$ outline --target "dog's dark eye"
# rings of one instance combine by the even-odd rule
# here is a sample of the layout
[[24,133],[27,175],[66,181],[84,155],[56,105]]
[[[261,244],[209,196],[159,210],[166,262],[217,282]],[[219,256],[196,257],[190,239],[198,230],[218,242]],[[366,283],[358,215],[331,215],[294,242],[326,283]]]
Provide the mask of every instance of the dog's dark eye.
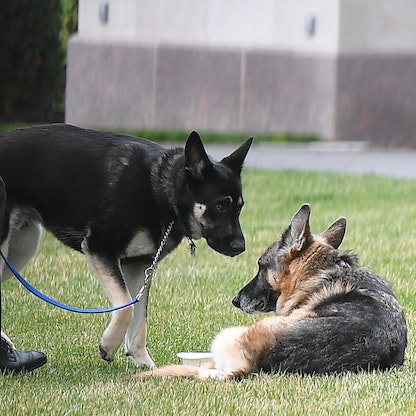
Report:
[[229,196],[221,200],[217,201],[216,206],[217,211],[222,213],[226,212],[230,209],[232,202],[232,198]]

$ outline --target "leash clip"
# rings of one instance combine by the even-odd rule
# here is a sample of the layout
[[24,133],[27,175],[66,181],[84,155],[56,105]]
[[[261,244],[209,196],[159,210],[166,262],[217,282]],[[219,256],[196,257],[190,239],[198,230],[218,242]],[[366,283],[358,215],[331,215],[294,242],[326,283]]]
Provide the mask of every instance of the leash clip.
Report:
[[153,265],[152,265],[148,267],[147,267],[144,272],[144,276],[145,276],[144,282],[145,284],[154,277],[155,269]]

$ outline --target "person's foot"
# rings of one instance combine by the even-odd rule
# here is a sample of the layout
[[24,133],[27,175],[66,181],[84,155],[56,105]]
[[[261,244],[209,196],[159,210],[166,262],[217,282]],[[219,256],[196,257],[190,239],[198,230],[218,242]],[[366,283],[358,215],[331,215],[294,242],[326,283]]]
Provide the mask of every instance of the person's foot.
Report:
[[2,336],[0,339],[0,373],[4,374],[8,374],[12,373],[17,374],[29,372],[43,365],[47,362],[47,357],[44,353],[36,351],[20,351],[14,348]]

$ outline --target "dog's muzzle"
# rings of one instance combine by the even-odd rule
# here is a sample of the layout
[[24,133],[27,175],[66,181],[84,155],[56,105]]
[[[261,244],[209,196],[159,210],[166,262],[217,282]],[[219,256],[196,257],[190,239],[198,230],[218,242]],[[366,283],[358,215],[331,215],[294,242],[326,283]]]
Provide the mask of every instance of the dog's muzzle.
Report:
[[220,240],[218,241],[214,239],[206,238],[207,242],[210,247],[221,254],[233,257],[238,255],[245,251],[245,242],[244,238],[235,239],[230,241],[224,240]]
[[239,291],[237,295],[233,298],[232,302],[234,306],[249,314],[260,313],[265,313],[275,311],[276,305],[279,295],[270,285],[260,279],[258,275]]

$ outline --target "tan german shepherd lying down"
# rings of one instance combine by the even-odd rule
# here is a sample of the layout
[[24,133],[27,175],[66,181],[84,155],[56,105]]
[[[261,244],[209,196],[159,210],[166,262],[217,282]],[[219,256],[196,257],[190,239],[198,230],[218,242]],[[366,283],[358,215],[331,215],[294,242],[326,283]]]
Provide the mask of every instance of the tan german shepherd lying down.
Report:
[[280,239],[269,247],[259,260],[259,269],[255,278],[240,291],[233,301],[234,305],[249,313],[275,311],[275,316],[266,317],[251,327],[234,327],[221,330],[212,343],[213,361],[204,367],[194,367],[179,365],[170,365],[156,370],[139,373],[137,377],[154,376],[231,379],[259,372],[284,372],[306,374],[327,374],[348,371],[356,372],[377,369],[384,370],[403,363],[407,340],[407,328],[403,310],[387,282],[370,270],[358,266],[358,259],[354,253],[338,249],[345,235],[346,219],[341,217],[320,235],[312,235],[309,227],[310,205],[303,205],[295,215]]

